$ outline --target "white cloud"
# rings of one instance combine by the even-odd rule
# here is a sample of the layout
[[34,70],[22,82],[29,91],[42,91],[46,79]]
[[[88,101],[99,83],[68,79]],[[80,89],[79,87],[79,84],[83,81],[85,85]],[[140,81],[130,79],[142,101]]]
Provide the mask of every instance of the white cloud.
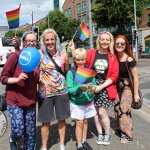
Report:
[[43,18],[47,15],[50,10],[53,10],[53,0],[44,0],[46,1],[38,0],[0,0],[1,4],[0,5],[0,26],[4,25],[8,25],[7,19],[5,13],[5,12],[13,10],[18,8],[20,3],[21,3],[20,16],[20,25],[22,25],[26,23],[32,23],[32,10],[33,12],[33,22],[35,22]]

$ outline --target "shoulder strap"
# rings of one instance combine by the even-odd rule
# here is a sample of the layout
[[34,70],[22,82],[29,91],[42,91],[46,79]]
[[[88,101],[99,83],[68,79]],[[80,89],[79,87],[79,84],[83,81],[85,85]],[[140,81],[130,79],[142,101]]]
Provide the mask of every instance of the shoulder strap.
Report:
[[133,78],[129,69],[128,64],[128,57],[127,55],[126,62],[126,67],[128,71],[129,77],[131,84],[131,85],[134,90],[133,82]]
[[58,65],[53,58],[50,53],[47,52],[47,53],[49,56],[51,60],[55,66],[57,71],[60,72],[65,78],[66,75],[61,69]]

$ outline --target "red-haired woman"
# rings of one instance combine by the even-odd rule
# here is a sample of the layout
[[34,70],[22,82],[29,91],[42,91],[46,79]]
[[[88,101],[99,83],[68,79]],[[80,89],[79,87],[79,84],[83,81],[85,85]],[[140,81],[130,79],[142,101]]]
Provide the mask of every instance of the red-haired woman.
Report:
[[115,38],[115,43],[114,48],[115,46],[115,51],[117,54],[119,62],[119,77],[117,81],[118,98],[117,99],[115,102],[115,106],[114,108],[116,121],[117,123],[117,129],[114,131],[112,132],[116,133],[120,133],[121,137],[121,143],[127,143],[128,141],[132,141],[133,137],[132,132],[132,128],[131,109],[132,95],[131,88],[130,84],[131,85],[128,72],[126,65],[126,61],[127,59],[127,64],[130,71],[133,77],[134,91],[134,97],[135,102],[138,102],[139,100],[138,87],[139,86],[138,79],[138,75],[136,65],[136,61],[133,55],[128,41],[126,37],[122,35],[120,35]]

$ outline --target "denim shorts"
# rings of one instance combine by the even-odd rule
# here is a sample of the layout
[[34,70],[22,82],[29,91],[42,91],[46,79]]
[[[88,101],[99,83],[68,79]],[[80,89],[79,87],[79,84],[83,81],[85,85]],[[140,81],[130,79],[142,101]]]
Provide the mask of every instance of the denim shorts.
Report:
[[64,120],[68,118],[69,118],[70,114],[70,100],[68,94],[63,94],[65,95],[60,95],[46,98],[42,98],[38,99],[38,108],[39,106],[38,115],[38,122],[45,123],[49,123],[55,120],[55,116],[58,121]]

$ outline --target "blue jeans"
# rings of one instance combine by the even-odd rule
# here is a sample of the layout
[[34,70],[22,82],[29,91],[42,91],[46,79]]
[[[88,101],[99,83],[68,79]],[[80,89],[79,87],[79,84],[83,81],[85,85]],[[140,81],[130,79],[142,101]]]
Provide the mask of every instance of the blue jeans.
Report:
[[22,137],[23,134],[24,136],[24,150],[36,150],[36,107],[32,108],[24,108],[16,106],[7,105],[8,115],[10,119],[10,123],[11,129],[10,139],[14,142],[18,142]]

